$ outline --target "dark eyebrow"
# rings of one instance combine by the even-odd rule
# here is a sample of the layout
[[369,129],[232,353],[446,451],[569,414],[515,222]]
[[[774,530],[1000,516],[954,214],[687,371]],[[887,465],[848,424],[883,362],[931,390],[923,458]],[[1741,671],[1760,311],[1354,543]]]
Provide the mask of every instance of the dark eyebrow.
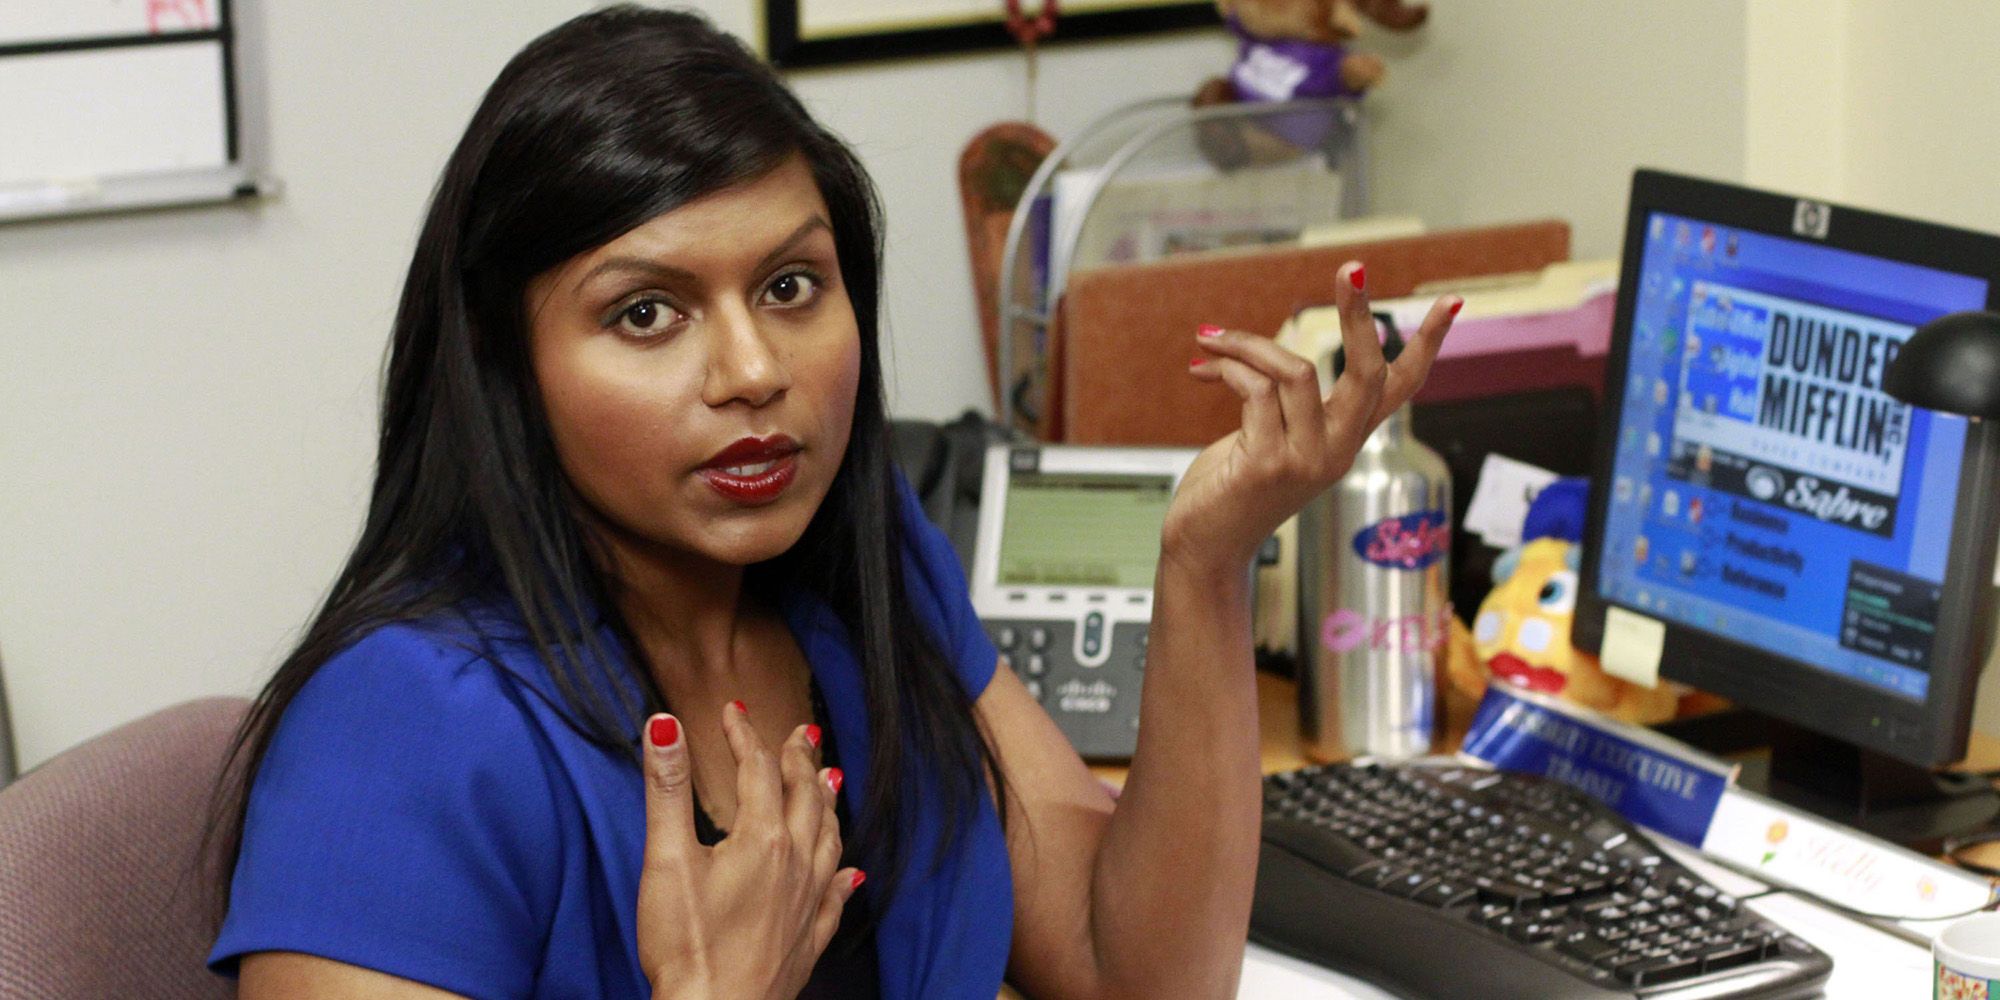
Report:
[[[574,288],[578,291],[601,274],[620,271],[629,272],[680,282],[693,282],[696,278],[691,272],[646,258],[633,256],[616,256],[601,262],[584,275]],[[823,216],[816,214],[803,222],[776,247],[757,262],[753,270],[764,271],[795,249],[800,243],[819,230],[831,231],[831,225]]]

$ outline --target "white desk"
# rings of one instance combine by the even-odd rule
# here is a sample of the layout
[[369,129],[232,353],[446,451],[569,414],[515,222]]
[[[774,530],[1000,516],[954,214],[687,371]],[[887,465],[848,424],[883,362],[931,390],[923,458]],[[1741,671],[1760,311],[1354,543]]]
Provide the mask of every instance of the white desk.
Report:
[[[1667,847],[1683,864],[1740,898],[1763,915],[1815,945],[1834,959],[1834,971],[1824,994],[1833,1000],[1876,1000],[1930,995],[1930,957],[1927,949],[1800,898],[1783,893],[1760,896],[1763,885],[1702,861],[1697,853]],[[1388,1000],[1394,995],[1361,981],[1252,945],[1247,954],[1238,996],[1244,1000],[1331,1000],[1337,998]],[[1258,677],[1264,772],[1273,773],[1305,766],[1296,730],[1295,689],[1288,681],[1259,672]],[[1975,733],[1970,761],[1984,767],[2000,766],[2000,745]],[[1105,780],[1122,785],[1124,768],[1102,767],[1093,769]],[[1993,845],[1993,853],[1979,859],[2000,864],[2000,845]]]
[[[1728,891],[1747,897],[1746,905],[1818,947],[1834,959],[1834,970],[1824,992],[1828,1000],[1877,1000],[1930,996],[1930,957],[1927,949],[1784,892],[1755,897],[1759,884],[1702,862],[1697,855],[1670,848],[1676,859]],[[1361,981],[1253,945],[1248,949],[1238,995],[1241,1000],[1396,1000],[1395,995]]]

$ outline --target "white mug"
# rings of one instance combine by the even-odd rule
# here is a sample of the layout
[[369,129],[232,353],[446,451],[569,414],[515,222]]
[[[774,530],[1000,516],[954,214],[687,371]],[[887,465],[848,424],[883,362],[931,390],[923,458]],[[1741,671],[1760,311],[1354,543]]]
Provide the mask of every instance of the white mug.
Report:
[[2000,913],[1983,913],[1960,920],[1945,928],[1933,941],[1934,1000],[1969,1000],[1973,998],[2000,997]]

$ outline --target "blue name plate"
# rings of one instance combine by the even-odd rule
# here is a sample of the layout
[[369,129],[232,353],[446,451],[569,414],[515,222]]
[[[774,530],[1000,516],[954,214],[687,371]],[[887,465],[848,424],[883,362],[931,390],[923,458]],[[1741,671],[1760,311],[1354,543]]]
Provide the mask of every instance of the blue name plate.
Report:
[[1701,844],[1723,794],[1735,778],[1735,768],[1653,732],[1592,713],[1588,709],[1497,682],[1490,683],[1468,731],[1461,753],[1500,770],[1540,775],[1575,787],[1606,803],[1632,822],[1697,847]]

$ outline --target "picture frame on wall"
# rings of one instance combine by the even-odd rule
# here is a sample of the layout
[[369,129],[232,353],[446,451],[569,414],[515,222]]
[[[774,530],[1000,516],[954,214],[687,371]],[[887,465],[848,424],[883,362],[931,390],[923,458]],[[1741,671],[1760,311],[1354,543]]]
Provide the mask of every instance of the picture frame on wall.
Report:
[[[939,55],[1012,47],[1018,44],[1008,30],[1005,0],[763,0],[766,57],[779,68],[794,69]],[[1058,43],[1221,26],[1220,17],[1212,0],[1059,0],[1055,32],[1047,41]],[[1030,16],[1042,9],[1036,0],[1022,0]]]

